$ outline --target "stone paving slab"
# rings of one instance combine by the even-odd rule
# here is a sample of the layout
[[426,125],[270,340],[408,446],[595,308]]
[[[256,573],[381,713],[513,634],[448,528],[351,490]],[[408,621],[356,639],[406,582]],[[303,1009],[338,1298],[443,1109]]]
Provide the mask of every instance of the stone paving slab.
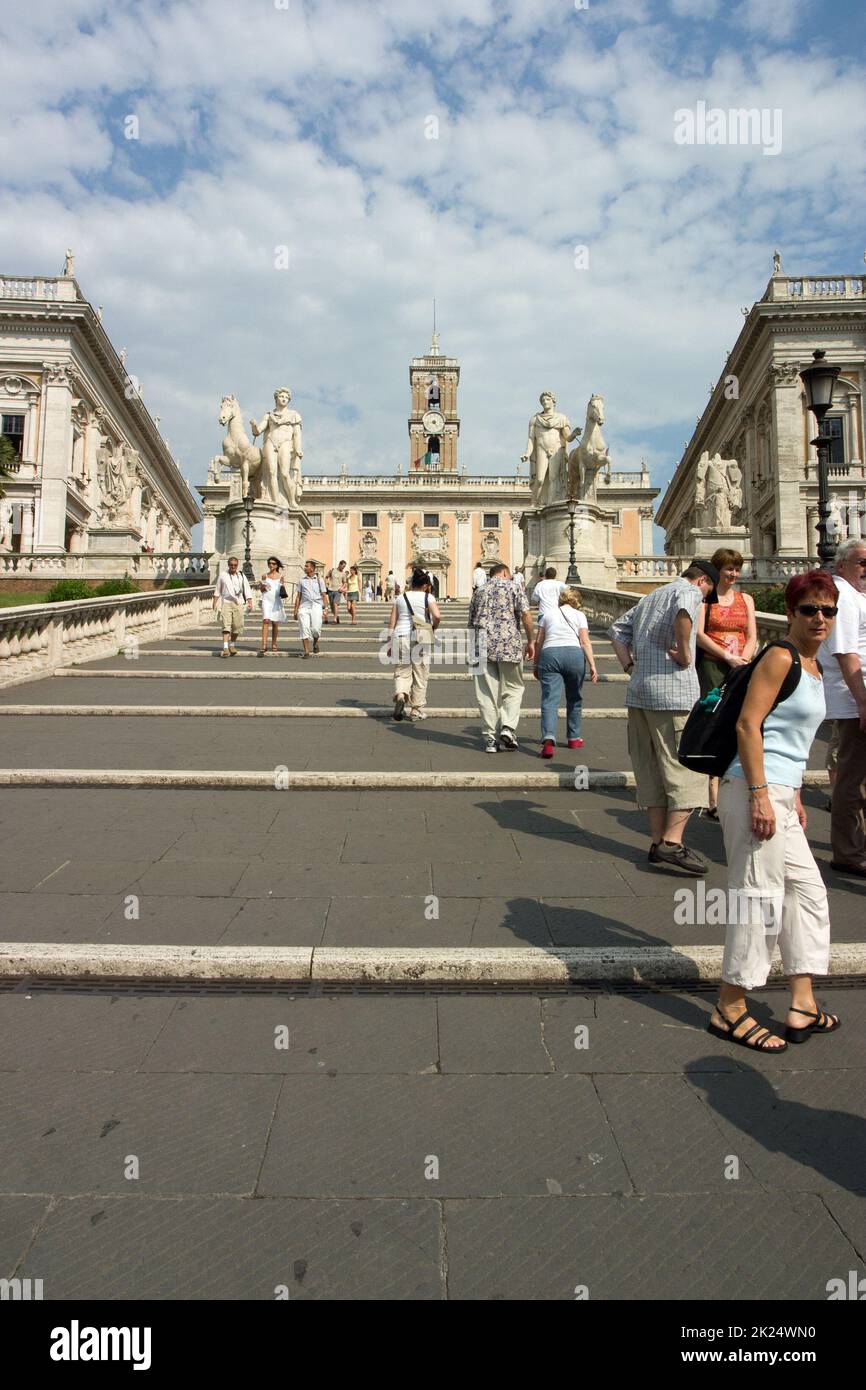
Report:
[[530,996],[513,998],[457,996],[440,998],[437,1004],[441,1066],[442,1073],[475,1074],[480,1072],[545,1074],[553,1070],[553,1063],[547,1048],[542,1022],[542,1007],[540,998]]
[[272,1302],[286,1289],[290,1300],[435,1300],[444,1296],[440,1257],[441,1219],[438,1204],[428,1201],[309,1201],[214,1198],[163,1199],[139,1197],[82,1197],[61,1201],[49,1214],[20,1272],[44,1278],[45,1297],[57,1300],[260,1299]]
[[[275,1076],[175,1076],[21,1071],[4,1075],[0,1089],[0,1191],[10,1193],[251,1193],[257,1177],[281,1080]],[[140,1175],[134,1182],[124,1176],[131,1154],[139,1159]]]
[[75,995],[53,995],[37,994],[4,996],[0,1010],[0,1068],[4,1072],[113,1072],[134,1071],[139,1068],[172,1014],[176,1004],[169,998],[124,999]]
[[33,1239],[49,1208],[49,1201],[42,1197],[0,1196],[0,1278],[10,1278],[14,1277],[26,1255]]
[[532,1198],[445,1202],[450,1299],[574,1300],[579,1286],[591,1300],[735,1300],[738,1304],[761,1300],[825,1300],[827,1279],[847,1275],[855,1251],[818,1196],[740,1188],[735,1192],[680,1195]]
[[[629,1183],[591,1082],[583,1077],[509,1075],[480,1077],[451,1076],[286,1077],[258,1187],[262,1195],[402,1196],[502,1195],[622,1191]],[[427,1178],[432,1159],[438,1159],[439,1178]]]
[[364,999],[331,997],[324,998],[292,997],[192,999],[177,1002],[142,1066],[147,1072],[280,1073],[421,1073],[435,1070],[438,1056],[436,1001],[432,998],[385,997]]

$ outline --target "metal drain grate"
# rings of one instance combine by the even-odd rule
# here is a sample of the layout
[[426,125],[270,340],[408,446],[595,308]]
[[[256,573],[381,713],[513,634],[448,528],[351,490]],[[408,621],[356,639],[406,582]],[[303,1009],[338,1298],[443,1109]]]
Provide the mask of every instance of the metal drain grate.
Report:
[[[427,997],[468,995],[541,997],[565,995],[597,996],[602,995],[664,995],[671,994],[716,995],[718,986],[712,982],[686,981],[677,985],[653,986],[641,983],[591,985],[584,982],[556,983],[541,986],[524,984],[439,984],[435,985],[365,982],[340,984],[326,982],[169,980],[147,981],[98,977],[87,979],[40,976],[0,980],[0,992],[9,993],[83,995],[227,997],[286,996],[410,996]],[[846,976],[828,980],[826,988],[862,989],[866,983],[862,977]],[[787,988],[780,980],[766,986],[767,991],[780,992]]]

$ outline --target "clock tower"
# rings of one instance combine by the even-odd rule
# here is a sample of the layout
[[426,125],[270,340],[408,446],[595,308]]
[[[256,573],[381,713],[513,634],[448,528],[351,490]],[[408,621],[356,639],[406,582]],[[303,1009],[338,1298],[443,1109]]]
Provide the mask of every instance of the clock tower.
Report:
[[460,367],[457,359],[444,356],[440,351],[437,334],[434,329],[430,350],[427,354],[413,359],[410,364],[411,412],[408,420],[410,472],[453,473],[457,471],[457,446],[460,424],[457,401]]

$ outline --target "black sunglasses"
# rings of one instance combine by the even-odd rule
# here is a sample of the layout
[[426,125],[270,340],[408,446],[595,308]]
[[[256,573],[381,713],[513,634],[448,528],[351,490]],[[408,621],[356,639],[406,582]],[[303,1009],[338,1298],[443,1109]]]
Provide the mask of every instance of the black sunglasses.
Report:
[[815,617],[819,611],[824,618],[831,618],[836,616],[838,612],[838,607],[834,605],[820,605],[807,603],[798,605],[796,611],[807,617]]

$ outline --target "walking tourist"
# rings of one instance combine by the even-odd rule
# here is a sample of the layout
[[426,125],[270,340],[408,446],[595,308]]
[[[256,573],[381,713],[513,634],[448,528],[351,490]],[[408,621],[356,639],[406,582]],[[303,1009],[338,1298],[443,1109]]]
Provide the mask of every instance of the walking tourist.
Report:
[[262,620],[261,646],[257,655],[262,659],[266,655],[269,626],[271,630],[271,652],[276,653],[277,649],[279,624],[285,621],[285,613],[282,599],[287,596],[282,577],[282,565],[277,557],[271,556],[267,560],[268,569],[267,574],[262,576],[259,587],[262,593],[261,605]]
[[312,640],[312,652],[318,654],[322,626],[326,587],[318,573],[315,561],[307,560],[304,566],[304,575],[300,580],[295,594],[294,609],[294,617],[298,620],[303,649],[303,660],[311,657],[310,644]]
[[535,586],[532,596],[533,603],[537,605],[539,622],[544,614],[549,611],[556,611],[559,605],[560,597],[566,587],[565,583],[556,579],[557,573],[555,567],[546,567],[544,576]]
[[483,562],[480,558],[472,575],[472,587],[474,592],[485,585],[488,579],[487,571],[484,569]]
[[819,653],[822,669],[828,718],[834,721],[831,746],[835,751],[835,775],[832,780],[831,826],[832,869],[842,873],[866,879],[866,683],[866,540],[848,539],[838,547],[835,561],[834,578],[838,593],[838,615]]
[[[328,573],[326,581],[327,594],[331,615],[336,624],[340,624],[340,619],[338,609],[341,602],[346,586],[347,573],[345,560],[341,560],[338,565],[333,567]],[[325,622],[330,621],[325,614]]]
[[368,579],[364,588],[364,599],[365,603],[369,603],[373,601],[374,594],[372,582]]
[[568,748],[573,749],[582,747],[582,685],[588,667],[592,683],[597,682],[598,676],[585,615],[581,610],[582,599],[578,590],[566,587],[561,595],[557,609],[548,611],[539,619],[535,655],[534,675],[541,683],[541,727],[542,743],[540,757],[547,759],[554,757],[560,696],[565,687],[567,721],[566,729]]
[[514,573],[514,582],[520,589],[525,591],[525,576],[523,568],[518,568]]
[[613,624],[608,633],[623,670],[631,676],[626,695],[628,718],[628,747],[635,777],[638,805],[648,813],[650,838],[649,863],[691,876],[708,873],[706,858],[683,843],[683,836],[691,811],[707,805],[707,778],[680,765],[677,755],[679,738],[689,713],[700,695],[695,665],[697,615],[706,596],[714,595],[719,573],[709,561],[696,558],[679,578],[648,594]]
[[221,657],[237,656],[236,642],[243,630],[245,613],[252,610],[252,591],[246,578],[240,570],[237,557],[231,556],[227,562],[227,569],[218,576],[214,592],[213,603],[214,611],[220,611],[222,629],[223,645]]
[[410,720],[426,719],[426,695],[434,632],[442,620],[438,605],[432,594],[429,574],[420,569],[415,569],[401,596],[395,596],[389,622],[390,639],[389,654],[395,663],[394,720],[402,721],[408,703]]
[[358,569],[356,565],[351,565],[346,581],[346,589],[347,609],[351,619],[351,625],[356,625],[356,605],[359,601],[360,591],[360,578]]
[[395,578],[393,571],[389,571],[386,577],[384,587],[384,599],[389,602],[393,599],[395,590]]
[[719,810],[728,864],[729,910],[719,998],[709,1025],[710,1033],[758,1051],[785,1051],[786,1042],[750,1017],[745,993],[766,984],[777,940],[792,999],[784,1027],[787,1042],[802,1043],[814,1033],[829,1033],[840,1027],[838,1018],[823,1012],[814,999],[813,975],[826,975],[829,967],[830,927],[827,891],[806,839],[806,816],[799,791],[814,736],[825,715],[825,698],[817,652],[832,633],[839,594],[833,579],[821,570],[794,576],[784,590],[789,627],[787,639],[799,656],[800,677],[792,693],[777,705],[782,684],[796,662],[793,653],[780,645],[770,649],[753,669],[737,724],[738,753],[720,784]]
[[474,633],[478,653],[481,658],[474,675],[476,697],[481,715],[484,752],[495,753],[501,748],[512,752],[518,748],[516,733],[519,721],[524,690],[523,658],[534,659],[533,622],[525,594],[512,583],[508,567],[502,563],[492,566],[489,580],[475,591],[471,600],[467,625]]
[[[750,595],[739,592],[736,587],[743,565],[743,556],[733,549],[721,548],[713,554],[711,562],[719,572],[716,602],[700,606],[697,619],[697,667],[701,698],[723,683],[730,670],[750,662],[757,650],[757,631],[754,600]],[[703,814],[708,818],[718,822],[717,800],[719,779],[712,776],[709,780],[708,807]]]

